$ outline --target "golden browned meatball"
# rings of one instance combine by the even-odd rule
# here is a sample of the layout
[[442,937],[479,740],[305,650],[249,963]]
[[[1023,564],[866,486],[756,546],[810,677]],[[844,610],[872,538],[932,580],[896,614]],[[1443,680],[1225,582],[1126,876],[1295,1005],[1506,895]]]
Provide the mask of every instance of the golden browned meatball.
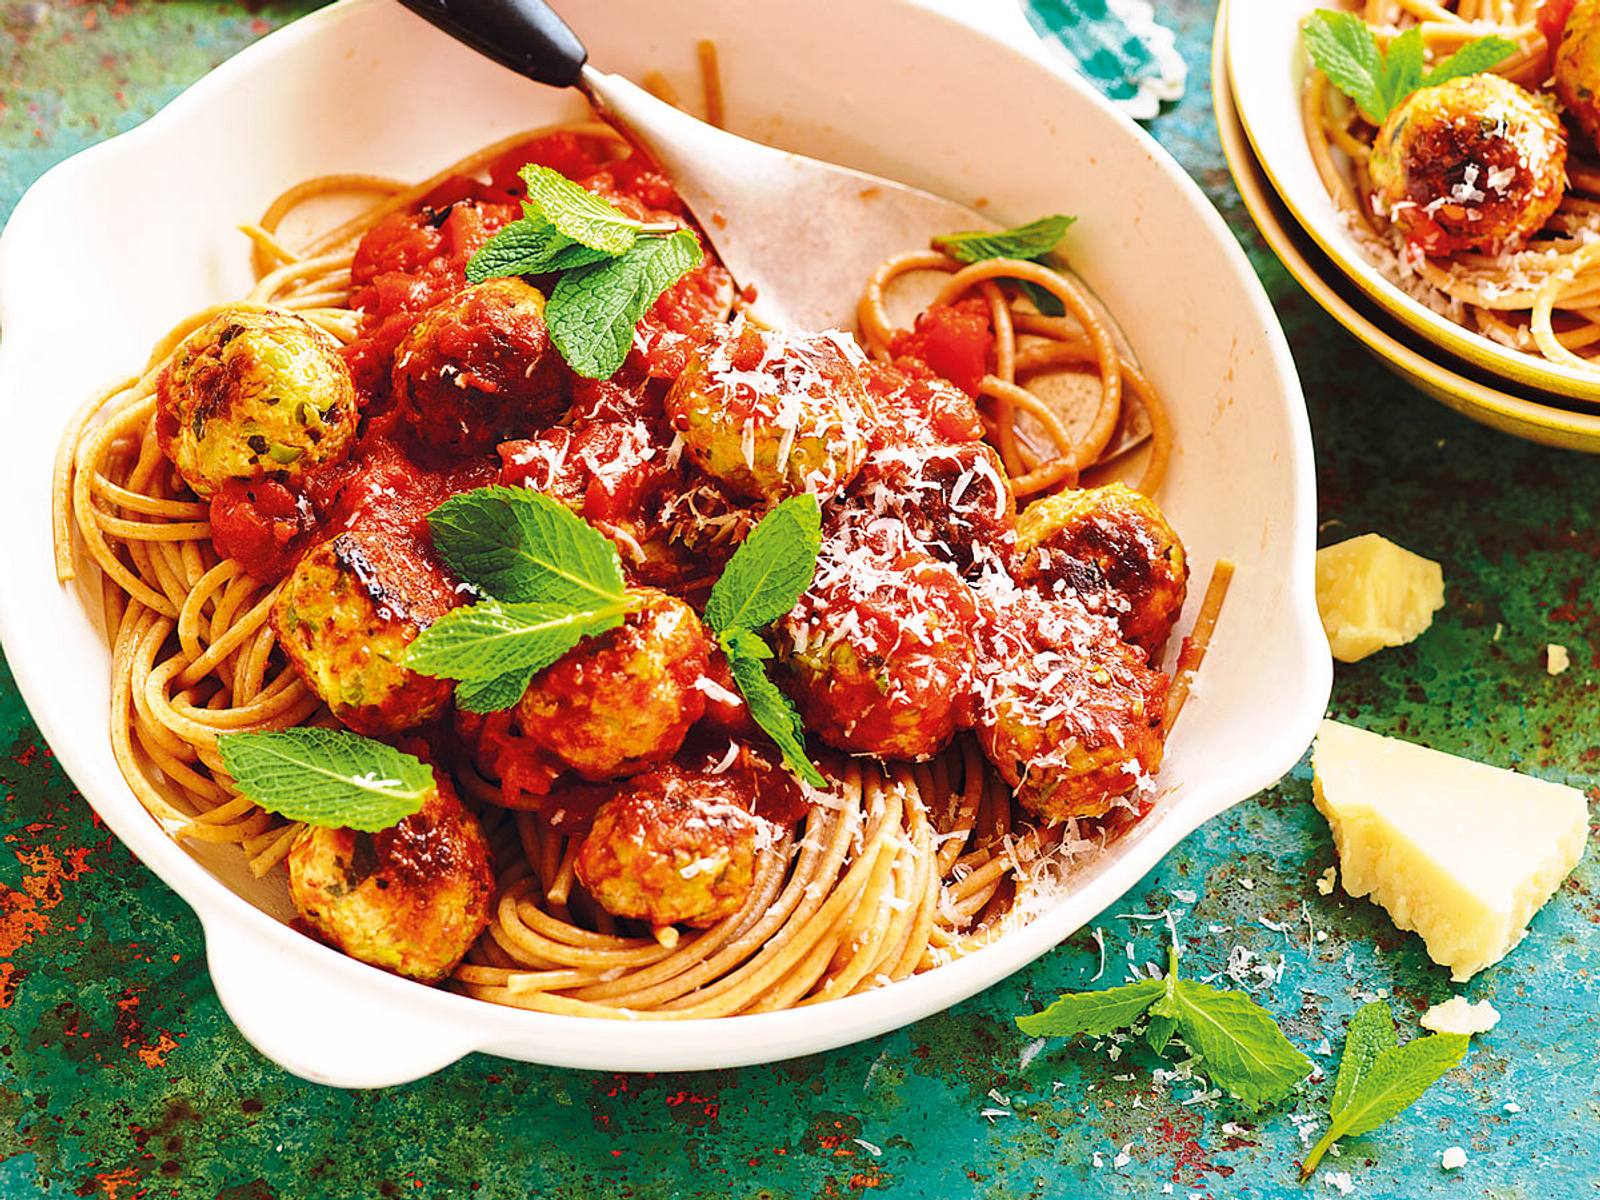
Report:
[[1024,807],[1051,824],[1071,818],[1100,816],[1160,768],[1168,677],[1146,665],[1143,653],[1121,641],[1112,622],[1089,612],[1075,597],[1054,601],[1020,589],[1012,595],[992,596],[993,607],[980,625],[978,665],[978,736],[984,752]]
[[269,477],[294,486],[312,467],[338,461],[348,452],[357,429],[357,402],[352,378],[333,338],[297,314],[250,305],[230,305],[183,342],[159,380],[156,431],[161,446],[195,494],[209,498],[228,481]]
[[[1592,142],[1600,141],[1600,0],[1576,0],[1565,19],[1554,61],[1554,88],[1564,107]],[[1559,5],[1546,4],[1547,9],[1559,9]]]
[[1428,256],[1447,256],[1466,250],[1492,254],[1517,249],[1544,226],[1560,204],[1566,188],[1566,137],[1560,121],[1548,105],[1506,79],[1489,73],[1457,78],[1410,94],[1391,111],[1375,137],[1369,163],[1377,208],[1388,215],[1407,240]]
[[361,733],[383,735],[415,728],[441,713],[450,701],[452,682],[420,675],[403,664],[411,641],[456,604],[456,590],[428,554],[398,534],[351,530],[309,550],[292,572],[274,604],[273,621],[280,645],[310,687],[345,725]]
[[299,914],[323,938],[352,957],[404,976],[431,983],[449,974],[487,925],[494,883],[488,846],[477,820],[462,805],[447,779],[435,772],[435,788],[418,812],[375,834],[340,828],[306,827],[288,855],[290,894]]
[[875,544],[920,549],[966,573],[983,568],[1009,569],[1015,548],[1016,504],[1005,469],[995,449],[980,441],[951,444],[899,444],[877,449],[867,459],[843,502],[830,515],[833,525],[848,527]]
[[708,926],[739,911],[752,887],[758,850],[772,840],[772,827],[749,810],[749,798],[735,776],[688,770],[670,764],[630,780],[598,809],[575,863],[577,876],[601,907],[614,916],[637,919],[656,925]]
[[669,759],[681,745],[690,726],[704,713],[705,694],[698,685],[707,670],[710,641],[696,612],[680,600],[649,588],[634,591],[644,603],[617,628],[584,642],[535,677],[515,709],[515,721],[523,734],[582,777],[597,780],[632,774]]
[[543,319],[544,296],[520,278],[500,278],[469,287],[426,312],[397,347],[392,375],[395,398],[412,438],[424,449],[461,454],[486,453],[502,440],[531,434],[560,416],[566,405],[563,370]]
[[833,551],[819,559],[817,577],[792,611],[774,626],[777,653],[786,670],[785,683],[809,729],[829,745],[848,752],[892,759],[925,759],[946,745],[957,729],[970,725],[976,606],[970,590],[952,568],[918,551],[879,561],[869,553]]
[[1153,500],[1117,482],[1103,487],[1067,491],[1035,502],[1017,519],[1017,579],[1050,596],[1077,594],[1090,609],[1116,618],[1124,639],[1154,656],[1160,652],[1182,610],[1186,595],[1188,568],[1182,543]]
[[805,334],[762,330],[738,321],[697,349],[668,395],[665,412],[692,462],[746,499],[774,501],[810,491],[824,501],[838,494],[855,476],[865,451],[865,426],[869,403],[861,372],[865,356],[846,333]]

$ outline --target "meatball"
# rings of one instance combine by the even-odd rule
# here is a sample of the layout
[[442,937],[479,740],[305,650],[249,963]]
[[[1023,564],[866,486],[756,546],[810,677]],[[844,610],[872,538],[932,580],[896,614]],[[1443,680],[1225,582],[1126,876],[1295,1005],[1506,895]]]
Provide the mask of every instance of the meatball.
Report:
[[1077,594],[1090,609],[1116,618],[1123,638],[1153,656],[1160,652],[1180,614],[1186,598],[1188,568],[1183,544],[1156,504],[1147,497],[1117,482],[1108,486],[1068,491],[1041,499],[1025,509],[1017,521],[1017,579],[1048,595]]
[[1393,109],[1376,135],[1369,162],[1376,205],[1423,254],[1439,257],[1470,250],[1493,254],[1517,249],[1544,226],[1560,204],[1566,187],[1566,141],[1562,124],[1550,107],[1505,78],[1480,73],[1416,91]]
[[898,543],[921,549],[965,573],[986,567],[1009,568],[1015,547],[1016,507],[1008,478],[997,453],[983,442],[965,442],[952,445],[911,445],[877,450],[869,456],[836,517],[836,523],[853,527],[868,539]]
[[384,831],[369,833],[343,828],[306,827],[287,857],[291,899],[303,919],[323,938],[352,957],[404,976],[431,983],[448,975],[488,924],[494,881],[487,842],[475,817],[464,808],[447,779],[435,772],[435,787],[417,812]]
[[969,589],[951,568],[916,550],[889,560],[876,560],[868,547],[845,553],[830,547],[809,590],[775,628],[778,656],[786,668],[788,689],[807,724],[825,743],[846,752],[896,759],[924,759],[941,749],[958,729],[970,725],[976,603]]
[[583,643],[535,677],[515,709],[515,720],[523,735],[569,768],[588,779],[599,780],[632,774],[668,760],[679,749],[689,728],[704,712],[706,696],[698,685],[708,669],[710,641],[696,613],[683,601],[651,589],[636,589],[633,594],[643,602],[619,627]]
[[850,337],[844,333],[802,334],[763,330],[740,321],[697,349],[666,398],[666,414],[693,463],[747,500],[776,500],[811,491],[824,501],[840,493],[856,475],[865,450],[865,425],[870,405],[860,371],[866,359]]
[[334,339],[296,314],[249,305],[233,305],[221,312],[182,343],[158,383],[156,430],[160,445],[197,496],[211,498],[228,480],[251,480],[268,477],[294,486],[310,468],[340,460],[349,450],[357,428],[357,399],[352,379]]
[[279,643],[307,683],[346,726],[369,735],[390,734],[418,727],[443,711],[451,698],[452,682],[418,674],[403,664],[411,641],[456,604],[456,590],[428,554],[401,534],[351,530],[313,548],[299,562],[274,604],[272,617]]
[[772,841],[773,827],[750,811],[751,798],[735,776],[688,770],[670,764],[632,779],[599,807],[574,863],[577,876],[599,905],[614,916],[643,920],[657,926],[679,924],[706,927],[739,911],[751,891],[758,849]]
[[[1600,141],[1600,0],[1577,0],[1570,6],[1554,57],[1554,86],[1561,103],[1592,142]],[[1546,3],[1546,8],[1559,10],[1560,6]]]
[[977,727],[981,748],[1025,808],[1052,824],[1071,818],[1100,816],[1160,767],[1168,677],[1146,665],[1144,654],[1120,640],[1112,621],[1092,613],[1074,596],[1056,601],[1022,590],[991,598],[992,606],[979,625]]
[[544,296],[519,278],[497,278],[466,289],[424,313],[397,348],[392,376],[396,404],[417,446],[458,455],[486,453],[502,440],[527,435],[553,422],[565,410],[564,374],[544,321]]

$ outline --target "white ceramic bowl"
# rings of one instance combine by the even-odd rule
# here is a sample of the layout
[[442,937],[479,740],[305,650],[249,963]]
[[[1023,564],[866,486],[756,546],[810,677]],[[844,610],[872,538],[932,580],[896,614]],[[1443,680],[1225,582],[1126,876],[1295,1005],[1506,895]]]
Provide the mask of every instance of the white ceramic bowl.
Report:
[[369,1087],[415,1079],[475,1050],[552,1064],[597,1069],[696,1069],[769,1061],[846,1044],[911,1022],[979,991],[1047,951],[1115,899],[1195,826],[1278,779],[1308,745],[1330,689],[1330,662],[1313,601],[1314,475],[1306,417],[1291,358],[1268,302],[1235,241],[1198,189],[1147,135],[1041,53],[975,31],[949,12],[900,0],[769,0],[757,21],[719,0],[640,7],[625,0],[570,0],[563,5],[600,66],[636,76],[663,67],[690,86],[694,38],[718,40],[734,129],[970,201],[983,195],[1003,220],[1062,210],[1080,215],[1067,249],[1075,266],[1117,315],[1173,410],[1179,445],[1163,498],[1202,575],[1215,557],[1234,556],[1241,566],[1194,698],[1171,742],[1158,809],[1082,875],[1079,888],[1050,912],[978,954],[900,984],[819,1007],[712,1021],[626,1023],[520,1012],[407,982],[341,956],[284,926],[282,888],[254,883],[234,856],[191,851],[168,839],[118,775],[107,736],[108,651],[77,596],[53,581],[48,509],[50,461],[65,420],[92,390],[142,364],[150,344],[182,313],[240,293],[249,285],[245,244],[236,231],[290,180],[341,169],[419,177],[486,141],[571,111],[573,102],[485,63],[388,0],[346,0],[269,37],[217,70],[145,125],[56,167],[25,196],[0,242],[0,505],[9,515],[1,533],[0,635],[24,697],[64,766],[111,829],[200,915],[213,979],[226,1010],[250,1040],[293,1073],[332,1084]]
[[1543,389],[1571,399],[1600,404],[1600,369],[1584,370],[1516,350],[1467,329],[1397,287],[1368,259],[1321,182],[1301,122],[1301,90],[1310,66],[1300,36],[1300,25],[1313,10],[1330,7],[1329,0],[1230,0],[1225,16],[1229,76],[1239,116],[1261,166],[1290,213],[1323,252],[1370,299],[1424,339],[1481,368],[1526,387]]

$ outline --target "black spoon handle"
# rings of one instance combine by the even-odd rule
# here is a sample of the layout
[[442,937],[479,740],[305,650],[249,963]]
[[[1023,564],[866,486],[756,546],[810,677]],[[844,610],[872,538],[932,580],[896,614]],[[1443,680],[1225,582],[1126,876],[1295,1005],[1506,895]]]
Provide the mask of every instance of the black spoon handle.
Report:
[[400,0],[405,6],[448,34],[504,66],[541,83],[561,87],[578,85],[587,54],[585,46],[558,14],[542,0]]

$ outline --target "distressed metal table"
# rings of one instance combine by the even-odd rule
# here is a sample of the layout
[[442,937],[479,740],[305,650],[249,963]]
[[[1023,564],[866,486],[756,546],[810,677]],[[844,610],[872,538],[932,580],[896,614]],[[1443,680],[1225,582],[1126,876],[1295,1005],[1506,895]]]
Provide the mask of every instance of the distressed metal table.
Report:
[[[1138,1046],[1116,1060],[1085,1045],[1029,1046],[1009,1017],[1095,976],[1102,958],[1089,929],[1001,987],[909,1029],[838,1052],[763,1068],[670,1077],[583,1074],[472,1057],[431,1079],[382,1093],[337,1093],[290,1079],[245,1044],[222,1013],[206,976],[198,925],[187,909],[109,836],[52,761],[0,662],[0,1197],[305,1197],[570,1195],[587,1197],[1108,1196],[1252,1197],[1298,1195],[1293,1168],[1326,1103],[1326,1080],[1260,1118],[1202,1095],[1200,1085]],[[1332,707],[1338,717],[1597,791],[1600,761],[1600,460],[1523,445],[1480,429],[1399,385],[1311,304],[1257,241],[1220,160],[1206,91],[1213,0],[1162,0],[1192,71],[1187,97],[1150,126],[1228,216],[1274,297],[1304,375],[1318,447],[1325,538],[1376,530],[1444,563],[1450,601],[1431,632],[1415,645],[1339,670]],[[1600,1195],[1600,855],[1592,850],[1514,955],[1468,988],[1504,1013],[1500,1026],[1405,1118],[1347,1146],[1329,1165],[1363,1197],[1576,1197]],[[1452,993],[1445,974],[1371,906],[1313,886],[1334,855],[1304,768],[1198,832],[1100,919],[1107,980],[1159,955],[1165,925],[1137,918],[1169,907],[1203,971],[1234,970],[1322,1065],[1356,1003],[1372,994],[1391,997],[1409,1036],[1419,1011]],[[223,57],[313,5],[0,0],[0,219],[39,172],[82,146],[136,124]],[[1552,641],[1572,650],[1572,670],[1548,677],[1542,649]],[[1445,1174],[1438,1156],[1453,1144],[1468,1151],[1466,1168]],[[1317,1179],[1314,1194],[1333,1195],[1344,1180]]]

